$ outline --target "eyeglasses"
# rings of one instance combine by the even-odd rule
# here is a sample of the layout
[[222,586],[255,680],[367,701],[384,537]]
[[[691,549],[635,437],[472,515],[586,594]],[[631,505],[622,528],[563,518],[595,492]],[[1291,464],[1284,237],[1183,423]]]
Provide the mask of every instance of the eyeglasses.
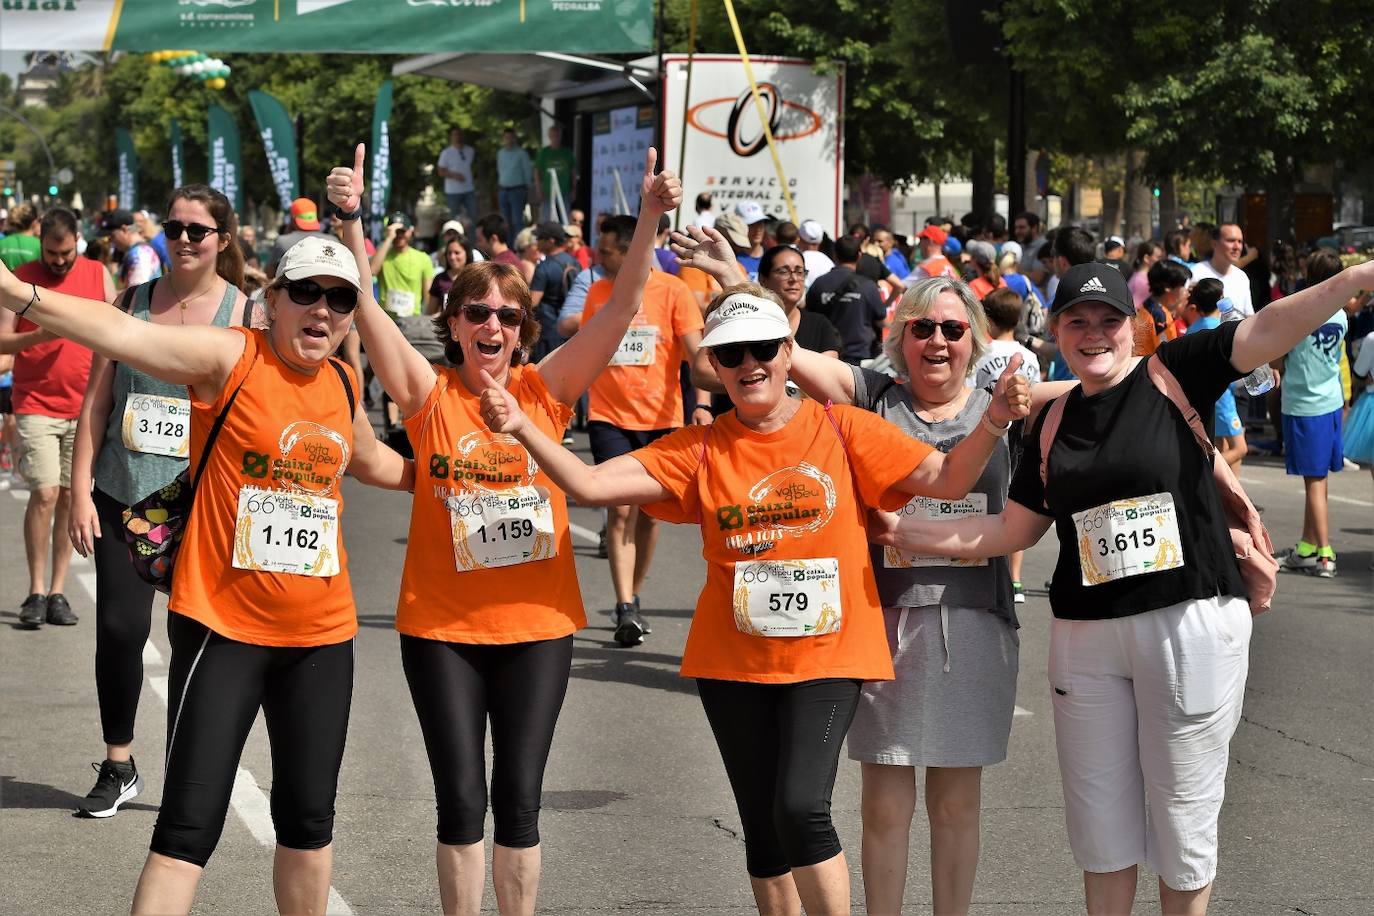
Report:
[[162,224],[167,241],[174,241],[181,238],[184,232],[189,241],[194,244],[199,244],[209,235],[213,234],[217,235],[224,231],[219,227],[206,226],[196,223],[186,223],[176,220],[169,220]]
[[342,315],[350,314],[356,309],[358,300],[358,290],[347,286],[325,288],[313,280],[304,279],[300,280],[289,280],[283,285],[291,301],[301,306],[313,306],[323,297],[328,308],[335,313]]
[[711,350],[719,364],[726,368],[733,369],[741,366],[746,350],[760,363],[767,363],[776,357],[783,340],[775,340],[725,344],[712,347]]
[[524,320],[525,314],[523,310],[515,307],[502,307],[494,309],[484,304],[474,303],[460,307],[464,316],[469,322],[476,324],[485,324],[494,312],[500,324],[506,327],[517,328],[521,326]]
[[923,318],[910,321],[908,327],[911,333],[916,339],[925,340],[931,338],[938,326],[946,342],[954,342],[960,340],[965,334],[970,326],[969,322],[951,319],[938,322],[928,318]]
[[805,278],[807,271],[805,267],[794,267],[790,268],[784,267],[775,267],[770,270],[769,274],[770,276]]

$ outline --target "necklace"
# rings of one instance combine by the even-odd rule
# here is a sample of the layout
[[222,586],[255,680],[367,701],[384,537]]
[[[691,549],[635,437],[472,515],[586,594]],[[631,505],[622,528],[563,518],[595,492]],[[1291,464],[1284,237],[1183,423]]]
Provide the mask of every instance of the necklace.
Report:
[[[218,276],[214,276],[208,286],[201,290],[185,297],[179,297],[177,302],[180,312],[180,323],[184,325],[186,322],[186,314],[192,302],[198,299],[203,295],[213,289],[219,280]],[[173,295],[176,296],[175,284],[173,282]]]

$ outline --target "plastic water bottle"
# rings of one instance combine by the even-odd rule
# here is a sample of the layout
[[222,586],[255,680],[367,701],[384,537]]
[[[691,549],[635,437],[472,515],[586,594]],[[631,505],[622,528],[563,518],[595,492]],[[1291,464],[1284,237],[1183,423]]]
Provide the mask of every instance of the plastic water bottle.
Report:
[[[1262,364],[1243,379],[1243,385],[1248,394],[1255,396],[1264,395],[1273,388],[1274,382],[1273,374],[1268,364]],[[1232,300],[1228,298],[1221,298],[1217,304],[1221,322],[1241,321],[1243,318],[1234,307]]]

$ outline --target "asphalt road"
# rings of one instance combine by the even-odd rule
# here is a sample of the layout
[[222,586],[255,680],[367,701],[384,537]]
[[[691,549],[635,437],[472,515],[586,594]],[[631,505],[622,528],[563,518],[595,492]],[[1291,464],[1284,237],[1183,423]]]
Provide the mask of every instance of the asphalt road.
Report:
[[[545,865],[539,909],[549,913],[743,914],[753,912],[734,802],[692,685],[676,675],[703,569],[695,528],[665,526],[642,602],[655,630],[642,647],[623,651],[609,639],[609,575],[588,537],[600,526],[596,510],[574,508],[579,572],[592,623],[576,637],[573,678],[548,767],[542,823]],[[1352,914],[1374,912],[1374,730],[1371,726],[1374,664],[1374,488],[1366,471],[1333,476],[1331,516],[1341,575],[1332,581],[1284,574],[1274,610],[1256,621],[1244,718],[1235,740],[1221,829],[1222,856],[1213,914]],[[165,732],[166,636],[161,602],[155,612],[135,752],[148,784],[144,794],[109,821],[76,820],[69,813],[94,780],[88,763],[103,756],[93,680],[93,570],[78,563],[68,593],[83,621],[74,628],[14,629],[25,588],[21,524],[25,493],[0,494],[0,850],[0,912],[22,914],[126,913],[159,805]],[[346,531],[360,619],[354,705],[338,803],[332,913],[436,913],[432,784],[400,663],[392,613],[405,546],[407,497],[368,490],[348,480]],[[985,774],[982,854],[973,910],[980,915],[1081,913],[1080,877],[1067,850],[1045,671],[1049,614],[1043,591],[1035,588],[1021,615],[1021,679],[1008,760]],[[252,914],[271,912],[271,829],[265,813],[272,771],[261,721],[249,739],[224,836],[201,885],[197,913]],[[1302,523],[1302,487],[1273,462],[1251,462],[1242,473],[1278,543],[1292,544]],[[849,857],[855,910],[863,913],[859,858],[858,766],[844,759],[834,799],[835,820]],[[907,913],[929,913],[927,829],[919,813],[911,847]],[[1028,554],[1025,581],[1044,583],[1055,548],[1049,539]],[[1153,876],[1142,873],[1138,913],[1158,912]]]

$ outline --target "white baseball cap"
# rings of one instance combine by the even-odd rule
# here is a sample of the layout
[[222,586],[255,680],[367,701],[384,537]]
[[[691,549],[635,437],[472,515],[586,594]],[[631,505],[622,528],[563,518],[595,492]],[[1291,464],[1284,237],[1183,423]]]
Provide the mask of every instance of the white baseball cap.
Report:
[[283,256],[276,271],[276,276],[292,280],[321,276],[332,276],[346,281],[356,289],[360,289],[360,275],[352,252],[340,242],[332,238],[309,236],[294,244]]
[[816,244],[822,242],[824,235],[824,229],[816,220],[810,219],[802,220],[802,222],[798,228],[799,237],[804,241],[810,244]]
[[742,201],[736,205],[736,212],[747,225],[752,225],[767,219],[767,216],[760,204],[752,200]]
[[736,293],[728,297],[706,317],[705,332],[699,346],[712,347],[734,343],[778,340],[792,337],[791,325],[781,307],[770,300],[745,293]]
[[447,221],[442,225],[440,233],[441,236],[451,230],[455,231],[460,238],[465,237],[465,229],[460,221],[451,219]]

